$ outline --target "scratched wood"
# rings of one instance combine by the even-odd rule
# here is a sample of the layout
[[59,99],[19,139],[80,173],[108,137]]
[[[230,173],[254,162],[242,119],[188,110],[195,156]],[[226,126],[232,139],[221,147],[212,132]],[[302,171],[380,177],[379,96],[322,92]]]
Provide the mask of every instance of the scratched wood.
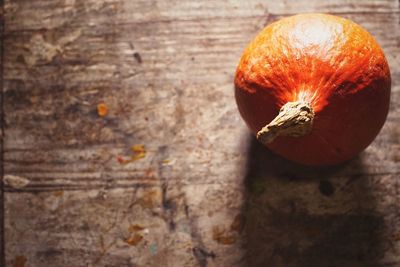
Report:
[[[7,266],[201,266],[229,267],[233,266],[312,267],[331,266],[354,267],[400,266],[400,125],[400,3],[394,0],[372,1],[343,0],[329,1],[306,0],[296,1],[223,1],[89,0],[6,0],[4,4],[5,27],[2,90],[4,98],[4,143],[3,156],[5,259]],[[246,44],[267,24],[282,17],[300,12],[327,12],[355,20],[371,32],[382,46],[390,64],[393,83],[390,113],[383,129],[373,144],[354,160],[341,166],[325,169],[308,168],[291,163],[274,155],[255,141],[249,134],[236,109],[232,83],[236,64]],[[123,165],[117,158],[130,159],[134,154],[130,147],[140,144],[145,146],[145,157]],[[104,118],[96,110],[99,103],[105,103],[110,111]]]

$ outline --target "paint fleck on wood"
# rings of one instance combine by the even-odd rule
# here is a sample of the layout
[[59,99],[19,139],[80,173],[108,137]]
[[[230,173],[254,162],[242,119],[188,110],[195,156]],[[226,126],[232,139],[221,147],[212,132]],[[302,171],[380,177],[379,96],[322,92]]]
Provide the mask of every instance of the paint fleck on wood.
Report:
[[143,238],[143,236],[139,234],[133,234],[133,235],[126,239],[124,241],[128,244],[132,246],[136,246]]
[[108,112],[108,108],[106,104],[104,103],[99,103],[97,106],[97,112],[100,117],[104,117],[107,116]]
[[11,187],[16,189],[20,189],[27,186],[28,185],[30,181],[27,178],[19,176],[13,175],[5,175],[3,178],[4,184]]

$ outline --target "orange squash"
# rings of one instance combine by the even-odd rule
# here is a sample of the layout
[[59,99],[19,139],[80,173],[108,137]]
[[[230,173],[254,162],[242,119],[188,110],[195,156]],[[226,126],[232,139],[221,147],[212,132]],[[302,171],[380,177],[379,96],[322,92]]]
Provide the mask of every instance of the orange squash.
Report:
[[308,165],[333,165],[349,160],[368,146],[374,139],[384,124],[389,109],[391,81],[389,68],[384,53],[373,37],[364,29],[352,21],[335,16],[323,14],[301,14],[282,19],[269,25],[261,31],[245,50],[238,65],[235,78],[235,98],[241,115],[251,130],[262,143],[278,154],[293,161]]

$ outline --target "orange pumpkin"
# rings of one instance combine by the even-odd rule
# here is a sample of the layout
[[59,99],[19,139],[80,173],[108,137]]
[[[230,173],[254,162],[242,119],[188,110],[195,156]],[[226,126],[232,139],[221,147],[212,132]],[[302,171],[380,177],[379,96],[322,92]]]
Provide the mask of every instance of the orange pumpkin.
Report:
[[273,151],[288,159],[307,165],[330,165],[340,163],[350,159],[367,147],[374,139],[382,127],[388,112],[391,82],[389,67],[382,50],[373,37],[364,29],[352,21],[335,16],[323,14],[302,14],[282,19],[269,25],[261,31],[245,50],[238,65],[235,78],[235,96],[240,113],[248,126],[258,139]]

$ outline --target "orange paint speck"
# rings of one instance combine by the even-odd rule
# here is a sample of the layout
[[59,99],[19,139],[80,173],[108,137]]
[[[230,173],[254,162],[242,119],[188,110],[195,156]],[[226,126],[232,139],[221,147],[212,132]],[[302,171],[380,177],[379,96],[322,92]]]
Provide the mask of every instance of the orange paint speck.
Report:
[[126,243],[132,246],[136,246],[143,238],[144,237],[138,234],[134,234],[134,235],[124,240]]
[[100,117],[105,117],[108,113],[108,108],[106,104],[105,103],[101,103],[97,105],[97,112]]

